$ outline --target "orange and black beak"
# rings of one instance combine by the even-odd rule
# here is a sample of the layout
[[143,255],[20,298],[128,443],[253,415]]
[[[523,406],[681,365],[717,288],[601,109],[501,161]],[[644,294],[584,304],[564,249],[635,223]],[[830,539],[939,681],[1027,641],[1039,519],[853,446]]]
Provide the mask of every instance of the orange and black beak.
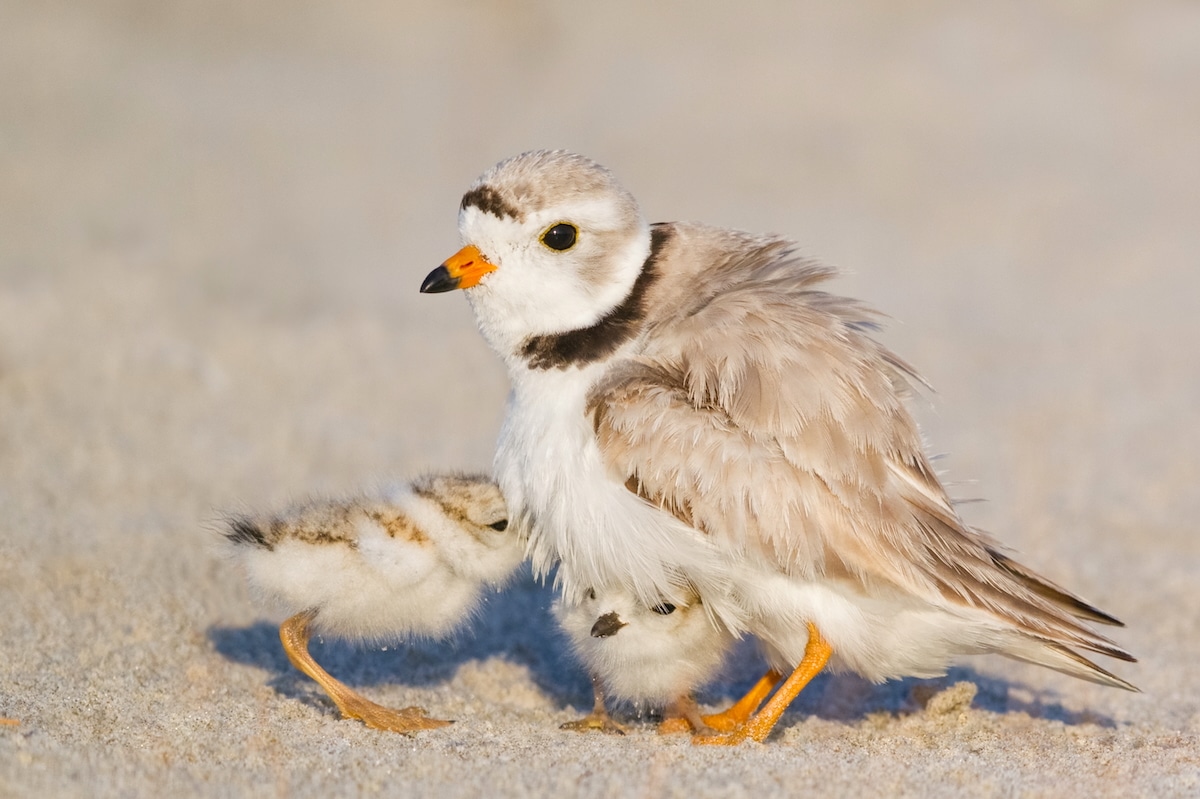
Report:
[[498,268],[484,259],[478,248],[469,244],[427,275],[420,288],[420,293],[439,293],[459,289],[466,289],[477,285],[482,277],[490,272],[494,271]]

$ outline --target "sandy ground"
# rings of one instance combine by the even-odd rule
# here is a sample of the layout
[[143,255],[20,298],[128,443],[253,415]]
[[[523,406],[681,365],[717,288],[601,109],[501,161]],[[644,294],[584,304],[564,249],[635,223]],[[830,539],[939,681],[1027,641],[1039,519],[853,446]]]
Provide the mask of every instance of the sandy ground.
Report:
[[[0,10],[0,712],[20,724],[0,726],[0,796],[479,796],[962,796],[1200,795],[1200,543],[1194,524],[1200,513],[1200,7],[1194,3],[1046,4],[746,4],[718,13],[672,4],[434,3],[8,2]],[[536,146],[569,146],[609,164],[641,199],[647,215],[787,233],[849,274],[838,286],[895,317],[886,339],[939,389],[918,411],[958,497],[988,497],[966,511],[1034,566],[1127,621],[1116,637],[1142,660],[1116,669],[1145,690],[1136,696],[992,658],[971,660],[944,679],[871,686],[851,677],[819,677],[766,744],[713,752],[641,727],[624,739],[559,732],[590,698],[547,618],[548,593],[525,576],[491,601],[473,629],[450,642],[364,650],[332,642],[313,649],[335,674],[387,705],[421,704],[459,724],[410,739],[338,719],[330,704],[288,666],[274,633],[279,617],[252,602],[240,575],[215,553],[219,514],[434,468],[486,468],[502,410],[506,376],[477,333],[461,295],[419,296],[420,278],[457,248],[456,201],[471,179],[500,158]],[[703,698],[719,705],[757,676],[751,650]]]

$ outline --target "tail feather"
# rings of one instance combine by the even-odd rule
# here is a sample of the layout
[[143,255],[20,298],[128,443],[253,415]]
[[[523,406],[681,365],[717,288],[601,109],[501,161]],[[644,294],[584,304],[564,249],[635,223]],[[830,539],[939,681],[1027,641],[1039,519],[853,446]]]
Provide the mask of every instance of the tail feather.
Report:
[[[1019,640],[1006,648],[1003,653],[1008,657],[1053,669],[1077,678],[1103,685],[1140,693],[1136,686],[1106,670],[1064,645],[1048,640],[1022,636]],[[1133,658],[1126,656],[1128,660],[1133,661]]]
[[[1089,628],[1085,623],[1092,619],[1091,614],[1085,616],[1082,608],[1091,608],[1087,604],[1039,578],[1019,564],[993,552],[990,548],[992,574],[962,570],[957,575],[957,587],[966,592],[973,604],[984,607],[1001,618],[1023,636],[1023,640],[1050,642],[1066,647],[1076,647],[1127,662],[1136,662],[1135,658],[1112,641]],[[1094,613],[1109,619],[1113,618],[1093,609]]]
[[1088,603],[1014,560],[988,547],[988,551],[996,565],[1032,592],[1066,611],[1075,617],[1096,623],[1124,627],[1123,622]]
[[227,520],[228,528],[224,535],[234,545],[249,545],[271,550],[273,547],[263,527],[247,516],[239,516]]

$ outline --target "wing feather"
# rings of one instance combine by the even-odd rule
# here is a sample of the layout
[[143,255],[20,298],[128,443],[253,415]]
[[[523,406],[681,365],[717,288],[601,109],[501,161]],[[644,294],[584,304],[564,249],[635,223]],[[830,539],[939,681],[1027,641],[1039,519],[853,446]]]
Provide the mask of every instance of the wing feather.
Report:
[[[929,600],[984,608],[1030,636],[1128,659],[1126,653],[1076,619],[1114,623],[1112,618],[998,553],[989,538],[963,524],[925,455],[919,431],[905,404],[917,374],[872,337],[879,315],[858,303],[815,288],[834,272],[796,256],[786,241],[725,235],[727,252],[716,245],[709,270],[684,274],[691,302],[680,302],[681,288],[657,320],[642,352],[614,368],[591,390],[589,405],[599,446],[612,473],[646,500],[670,512],[730,550],[769,556],[782,571],[804,578],[849,577],[865,585],[882,582]],[[703,237],[703,229],[681,228],[676,239]]]

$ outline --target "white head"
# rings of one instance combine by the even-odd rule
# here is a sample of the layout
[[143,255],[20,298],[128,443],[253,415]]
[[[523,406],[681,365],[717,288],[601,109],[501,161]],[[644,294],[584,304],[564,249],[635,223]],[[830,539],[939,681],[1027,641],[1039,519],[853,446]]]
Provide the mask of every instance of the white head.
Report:
[[589,326],[611,311],[628,295],[650,250],[650,231],[633,198],[605,168],[581,156],[563,151],[533,151],[505,160],[482,175],[463,196],[458,224],[465,247],[427,277],[421,291],[429,293],[465,288],[484,336],[503,358],[512,358],[530,336],[560,333]]
[[[489,477],[455,474],[425,475],[392,490],[393,498],[406,509],[414,522],[439,550],[451,570],[464,577],[476,579],[491,585],[503,584],[511,575],[524,558],[524,543],[510,526],[505,500],[495,482]],[[418,502],[403,501],[403,497],[410,489]]]
[[611,696],[628,701],[664,704],[687,694],[712,678],[719,669],[733,642],[733,636],[707,613],[698,596],[693,596],[690,605],[664,603],[649,607],[623,589],[590,590],[577,604],[562,600],[555,605],[555,614],[570,639],[574,651],[592,675],[600,679]]

